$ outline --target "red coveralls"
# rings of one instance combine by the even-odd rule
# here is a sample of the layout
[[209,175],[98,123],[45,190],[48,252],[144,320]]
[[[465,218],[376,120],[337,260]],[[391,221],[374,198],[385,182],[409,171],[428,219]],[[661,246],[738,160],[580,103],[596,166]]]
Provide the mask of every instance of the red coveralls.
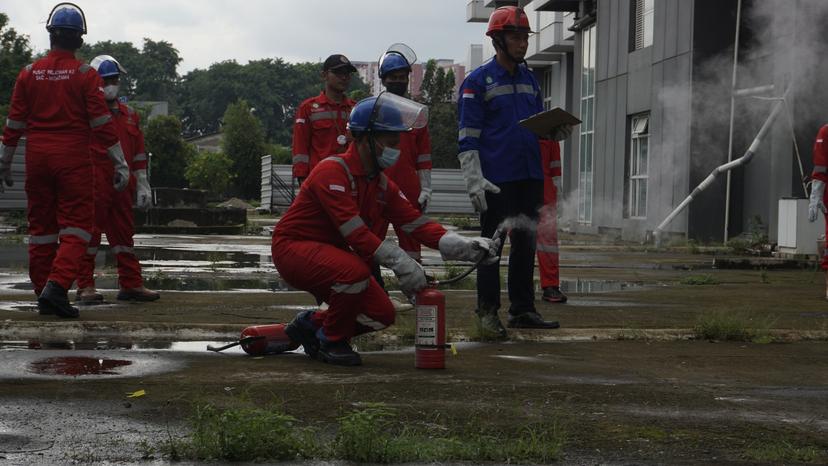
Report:
[[331,341],[347,340],[356,335],[385,328],[393,324],[395,316],[393,305],[385,292],[371,275],[372,256],[381,243],[381,234],[387,231],[389,222],[400,227],[422,243],[436,249],[440,239],[446,232],[443,227],[424,216],[412,206],[395,184],[382,174],[369,180],[354,144],[346,153],[326,159],[315,168],[303,185],[296,199],[274,230],[272,241],[272,255],[274,263],[282,278],[293,287],[307,291],[318,299],[330,303],[327,311],[314,313],[312,320],[317,329],[321,327],[326,338]]
[[[117,261],[118,267],[119,286],[126,289],[143,287],[140,264],[134,253],[133,245],[134,223],[133,208],[137,178],[131,176],[128,188],[121,192],[117,192],[110,181],[114,175],[113,165],[106,155],[106,149],[99,144],[93,145],[95,174],[95,206],[96,228],[79,271],[78,288],[95,287],[94,277],[95,259],[101,239],[101,232],[106,233],[110,249]],[[128,106],[118,102],[118,109],[112,113],[125,158],[131,172],[147,169],[147,158],[144,143],[144,136],[140,129],[140,115]]]
[[[384,174],[392,181],[394,181],[416,209],[420,210],[418,200],[421,189],[418,170],[431,170],[432,166],[430,138],[427,126],[400,134],[400,141],[399,148],[401,152],[399,160],[392,166],[384,170]],[[404,250],[408,255],[419,262],[421,258],[421,250],[420,243],[400,228],[395,226],[395,231],[398,238],[400,248]]]
[[557,141],[545,140],[540,140],[540,147],[544,176],[544,205],[541,209],[537,233],[537,255],[539,267],[541,288],[558,287],[560,283],[559,266],[559,249],[557,233],[557,191],[553,180],[560,180],[562,172],[561,167],[560,146]]
[[26,156],[26,189],[28,204],[30,276],[35,292],[38,296],[49,279],[68,290],[77,276],[79,264],[84,256],[94,228],[93,174],[90,146],[93,138],[105,148],[118,144],[118,137],[102,92],[103,82],[95,70],[76,59],[72,52],[52,50],[47,56],[24,68],[17,77],[3,140],[6,146],[15,147],[23,133],[27,135]]
[[[824,125],[818,132],[813,149],[813,160],[814,168],[811,177],[815,180],[819,180],[828,184],[828,125]],[[822,270],[828,270],[828,248],[826,248],[821,263]],[[828,188],[823,197],[823,202],[828,206]],[[826,238],[828,238],[828,219],[826,219]]]
[[356,102],[346,97],[342,103],[337,103],[329,99],[323,90],[318,96],[307,99],[301,103],[297,110],[293,132],[293,176],[297,178],[306,178],[315,165],[327,156],[345,152],[351,139],[350,134],[346,128],[351,110]]

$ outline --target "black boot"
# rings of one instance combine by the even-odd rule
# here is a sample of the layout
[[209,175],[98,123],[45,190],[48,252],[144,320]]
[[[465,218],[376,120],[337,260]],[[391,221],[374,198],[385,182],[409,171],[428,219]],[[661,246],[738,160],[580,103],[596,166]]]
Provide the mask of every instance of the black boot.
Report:
[[567,296],[561,292],[560,287],[547,287],[543,289],[542,300],[552,303],[567,303]]
[[321,361],[335,365],[350,366],[357,366],[362,364],[360,355],[352,349],[349,343],[345,340],[332,342],[326,341],[322,342],[319,351],[319,358]]
[[310,318],[314,311],[305,311],[298,314],[285,328],[285,332],[293,341],[302,345],[306,354],[313,359],[317,359],[320,343],[316,336],[316,330],[311,322]]
[[556,329],[560,327],[559,323],[556,321],[546,321],[536,312],[529,311],[518,315],[510,315],[508,322],[509,328],[545,329]]
[[68,295],[67,290],[62,287],[54,281],[48,281],[46,285],[38,298],[38,307],[41,315],[46,315],[55,314],[63,318],[75,318],[79,317],[79,310],[71,305],[68,299]]

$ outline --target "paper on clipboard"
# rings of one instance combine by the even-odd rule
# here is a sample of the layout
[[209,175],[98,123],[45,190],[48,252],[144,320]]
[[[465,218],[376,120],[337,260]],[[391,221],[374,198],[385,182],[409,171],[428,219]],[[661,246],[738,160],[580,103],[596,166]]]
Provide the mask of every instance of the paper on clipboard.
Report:
[[532,131],[540,137],[546,137],[557,127],[565,124],[576,126],[582,122],[573,115],[559,107],[556,107],[550,110],[538,113],[519,122],[520,125]]

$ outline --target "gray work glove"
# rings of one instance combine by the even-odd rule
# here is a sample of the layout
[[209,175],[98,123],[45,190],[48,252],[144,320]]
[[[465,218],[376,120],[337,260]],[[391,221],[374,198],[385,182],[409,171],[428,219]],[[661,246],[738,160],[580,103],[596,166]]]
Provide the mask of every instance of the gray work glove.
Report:
[[462,236],[452,232],[448,232],[440,238],[438,245],[443,260],[454,260],[472,262],[476,262],[485,256],[482,262],[485,265],[495,264],[499,259],[500,239],[496,240],[482,237],[476,237],[470,238]]
[[133,171],[137,181],[136,190],[136,207],[143,209],[149,208],[152,200],[152,192],[147,178],[147,174],[145,169]]
[[125,159],[121,144],[119,142],[107,149],[109,159],[113,162],[114,171],[113,186],[116,191],[121,192],[128,186],[130,175],[130,171]]
[[6,146],[0,141],[0,193],[5,192],[5,186],[9,187],[13,186],[13,181],[11,172],[11,168],[13,157],[16,147],[10,146]]
[[561,141],[566,139],[570,137],[573,131],[573,126],[566,124],[567,125],[562,125],[555,128],[550,135],[551,139],[557,141]]
[[417,170],[420,183],[420,193],[418,197],[418,203],[422,213],[425,213],[431,201],[432,196],[431,179],[431,170],[429,169]]
[[420,264],[413,259],[404,251],[392,242],[387,240],[382,242],[374,253],[374,257],[378,263],[392,270],[398,278],[400,289],[410,299],[419,291],[427,286],[427,282],[425,273]]
[[814,222],[818,217],[818,212],[825,214],[827,210],[823,200],[825,189],[825,182],[818,180],[813,180],[812,183],[808,211],[808,218],[810,222]]
[[470,150],[459,154],[458,157],[471,201],[476,211],[481,214],[485,213],[488,208],[486,199],[485,192],[499,193],[500,189],[495,185],[484,178],[482,172],[478,151],[474,150]]

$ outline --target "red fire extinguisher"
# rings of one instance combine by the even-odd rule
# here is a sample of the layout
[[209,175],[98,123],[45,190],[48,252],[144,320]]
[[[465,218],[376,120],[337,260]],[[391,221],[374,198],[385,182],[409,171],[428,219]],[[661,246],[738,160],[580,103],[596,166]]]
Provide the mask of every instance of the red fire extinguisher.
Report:
[[207,349],[215,352],[219,352],[234,346],[241,345],[242,349],[249,355],[254,356],[259,356],[277,354],[297,349],[300,345],[292,341],[286,334],[284,330],[286,324],[278,323],[280,324],[261,325],[251,326],[244,329],[241,333],[240,339],[233,343],[219,347],[208,345]]
[[415,367],[421,369],[445,369],[446,332],[445,321],[445,295],[435,288],[425,288],[416,295],[415,312],[416,316],[415,351]]
[[[446,344],[445,301],[445,295],[436,288],[441,285],[446,285],[458,282],[463,279],[476,269],[486,259],[487,255],[482,255],[477,262],[463,273],[450,279],[440,281],[432,279],[428,282],[428,287],[417,293],[415,300],[416,325],[415,340],[415,367],[423,369],[445,369],[445,350],[451,346]],[[502,241],[506,233],[506,228],[498,227],[492,239],[498,241]]]

